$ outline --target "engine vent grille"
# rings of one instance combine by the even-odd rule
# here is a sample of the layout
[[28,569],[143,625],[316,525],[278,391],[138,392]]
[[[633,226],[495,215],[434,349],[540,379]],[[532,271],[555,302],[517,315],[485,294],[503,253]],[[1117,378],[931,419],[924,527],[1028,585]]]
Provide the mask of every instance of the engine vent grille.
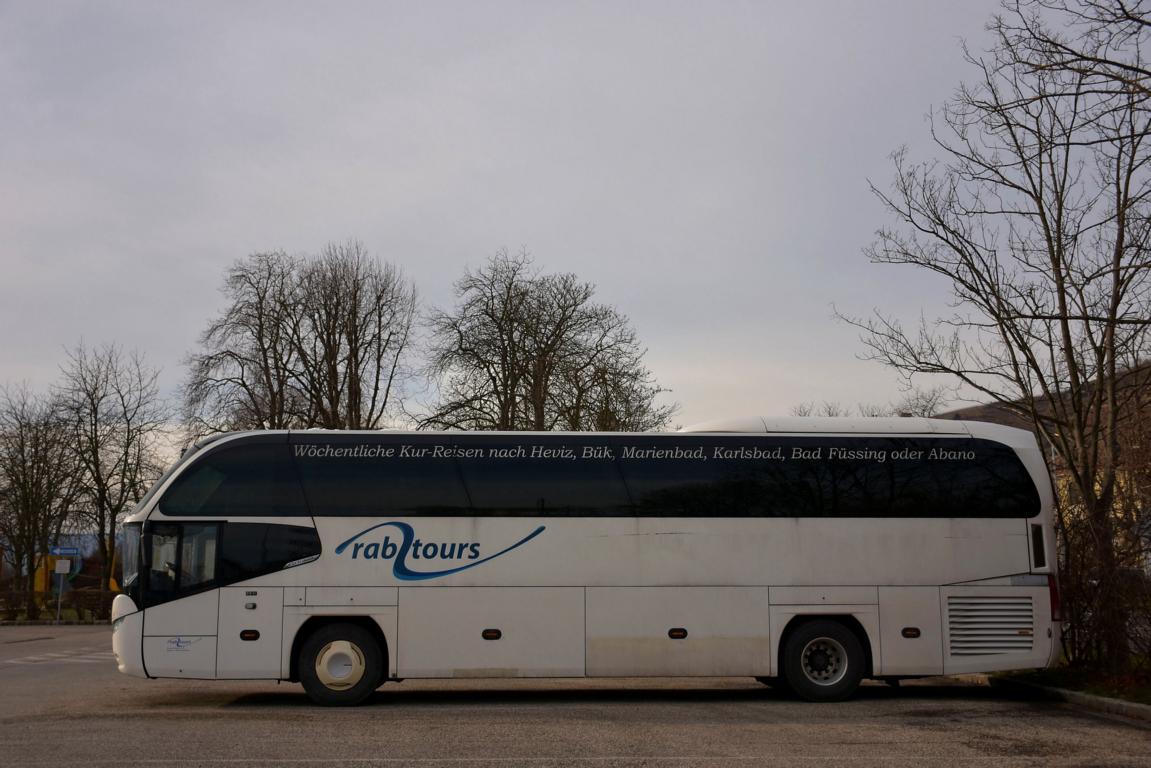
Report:
[[949,653],[954,656],[993,655],[1031,652],[1033,648],[1034,632],[1034,616],[1032,598],[1028,596],[948,596]]

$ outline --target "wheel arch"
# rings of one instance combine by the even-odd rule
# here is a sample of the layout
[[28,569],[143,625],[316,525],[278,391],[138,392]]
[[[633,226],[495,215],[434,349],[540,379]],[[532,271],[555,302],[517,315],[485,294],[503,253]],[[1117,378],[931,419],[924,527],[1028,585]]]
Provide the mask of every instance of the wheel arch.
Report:
[[775,654],[776,669],[782,674],[785,648],[790,635],[800,627],[813,621],[826,620],[835,621],[840,623],[853,632],[862,645],[866,662],[864,677],[869,678],[874,677],[876,665],[875,653],[876,649],[863,623],[854,615],[847,613],[830,613],[826,614],[801,614],[790,617],[781,634]]
[[383,655],[385,680],[390,676],[391,653],[385,632],[378,622],[370,616],[362,615],[316,615],[308,618],[296,631],[289,656],[289,682],[300,682],[299,671],[299,656],[301,648],[309,636],[322,627],[334,624],[352,624],[361,627],[370,633],[378,644]]

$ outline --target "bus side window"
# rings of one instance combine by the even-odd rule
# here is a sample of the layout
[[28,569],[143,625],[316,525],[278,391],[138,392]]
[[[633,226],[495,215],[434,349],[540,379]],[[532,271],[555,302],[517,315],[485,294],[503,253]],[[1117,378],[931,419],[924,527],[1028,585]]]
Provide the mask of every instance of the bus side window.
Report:
[[146,605],[156,605],[215,585],[217,556],[216,547],[218,525],[214,523],[201,524],[197,523],[183,524],[162,523],[149,526],[144,535],[147,564]]
[[180,575],[178,584],[180,591],[187,591],[216,580],[216,541],[218,528],[216,524],[203,525],[187,524],[183,526],[181,540]]
[[[471,514],[467,499],[453,457],[433,454],[448,444],[448,438],[419,435],[399,439],[386,436],[307,435],[292,436],[293,457],[309,508],[314,516],[388,516],[392,515],[455,516]],[[353,455],[342,455],[340,451],[348,451]]]
[[630,498],[613,455],[606,447],[604,439],[568,436],[546,436],[533,434],[513,438],[465,435],[455,436],[452,444],[462,453],[457,460],[476,515],[483,516],[629,516],[633,514]]
[[231,522],[224,526],[221,542],[220,575],[223,584],[232,583],[279,570],[289,564],[315,557],[321,553],[321,545],[316,529],[301,526],[255,523]]
[[[655,440],[629,436],[618,440],[612,445],[627,488],[636,505],[637,513],[644,517],[767,517],[780,507],[792,508],[781,490],[787,485],[776,477],[781,466],[784,471],[791,465],[766,459],[728,458],[719,455],[715,439],[692,436]],[[737,451],[755,451],[763,448],[766,442],[757,438],[735,438],[724,441],[723,447]]]
[[177,588],[177,569],[179,533],[179,525],[156,525],[149,531],[148,572],[147,592],[149,597],[149,603],[163,602],[175,596]]

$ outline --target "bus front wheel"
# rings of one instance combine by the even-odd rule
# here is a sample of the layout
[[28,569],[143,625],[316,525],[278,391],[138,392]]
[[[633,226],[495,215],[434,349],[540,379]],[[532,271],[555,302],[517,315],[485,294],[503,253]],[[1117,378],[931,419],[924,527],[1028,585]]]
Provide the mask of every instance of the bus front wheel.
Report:
[[311,634],[302,644],[298,662],[299,678],[309,698],[317,704],[325,706],[348,706],[360,703],[377,688],[383,676],[383,653],[375,639],[367,630],[354,624],[339,623],[324,625]]
[[841,701],[855,692],[864,675],[865,663],[863,647],[855,633],[838,621],[821,619],[804,623],[789,633],[783,652],[783,674],[788,686],[801,698],[815,702]]

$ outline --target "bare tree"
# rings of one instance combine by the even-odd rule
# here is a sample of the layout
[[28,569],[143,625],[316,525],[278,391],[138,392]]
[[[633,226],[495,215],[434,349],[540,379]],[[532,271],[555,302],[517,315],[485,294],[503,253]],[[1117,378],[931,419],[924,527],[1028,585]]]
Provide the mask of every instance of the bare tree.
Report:
[[570,274],[544,275],[535,270],[525,252],[514,257],[501,250],[481,270],[467,272],[456,285],[457,305],[451,312],[436,312],[431,319],[431,371],[440,383],[440,401],[420,423],[425,426],[477,429],[530,430],[619,428],[624,429],[654,429],[666,425],[676,409],[653,402],[661,391],[642,364],[643,351],[627,318],[609,306],[593,303],[594,287]]
[[157,386],[157,371],[149,367],[139,353],[126,353],[113,344],[91,349],[81,343],[68,352],[56,395],[62,416],[70,427],[69,444],[79,471],[77,478],[81,513],[87,525],[97,533],[101,560],[100,590],[108,590],[113,573],[116,533],[119,521],[144,494],[151,483],[162,472],[161,441],[169,418]]
[[643,350],[635,344],[616,348],[607,361],[565,372],[557,392],[557,405],[560,415],[559,428],[575,431],[637,432],[665,429],[678,410],[677,404],[663,404],[656,402],[660,394],[667,391],[656,383],[651,373],[642,363]]
[[900,414],[890,405],[877,403],[861,403],[857,405],[856,410],[861,417],[878,418],[896,416]]
[[931,418],[937,416],[943,412],[955,395],[951,388],[944,386],[937,385],[925,388],[913,387],[908,390],[904,396],[890,406],[893,414],[899,416]]
[[1121,596],[1132,605],[1135,618],[1128,626],[1134,652],[1138,657],[1151,659],[1151,579],[1146,575],[1151,573],[1151,387],[1142,386],[1132,405],[1132,417],[1123,420],[1120,429],[1121,456],[1123,463],[1120,469],[1121,480],[1117,485],[1114,514],[1119,530],[1125,538],[1120,550],[1130,556],[1131,572],[1143,576],[1126,580],[1127,594]]
[[949,401],[949,388],[937,386],[924,389],[914,387],[909,389],[903,397],[896,401],[888,403],[859,403],[853,408],[834,401],[825,401],[821,403],[810,401],[793,406],[790,411],[792,416],[807,417],[817,416],[830,417],[847,417],[856,414],[861,417],[869,418],[900,417],[919,417],[928,418],[936,416],[943,410]]
[[38,619],[40,608],[35,593],[35,574],[79,493],[78,474],[71,442],[71,431],[56,402],[33,393],[25,386],[0,390],[0,536],[7,544],[6,555],[14,567],[17,590],[25,593],[25,608],[29,618]]
[[511,430],[523,425],[522,413],[526,374],[524,361],[528,356],[527,330],[523,318],[528,315],[533,275],[526,255],[514,259],[502,250],[490,260],[486,268],[467,273],[454,285],[458,303],[453,312],[434,312],[430,321],[432,335],[430,365],[432,375],[440,380],[440,402],[421,423],[426,426],[444,426],[471,429]]
[[235,263],[227,273],[222,291],[230,303],[221,315],[211,322],[200,338],[201,350],[187,358],[190,371],[185,390],[186,420],[194,433],[246,428],[280,429],[299,424],[299,414],[307,408],[295,383],[297,374],[296,341],[298,336],[299,314],[298,280],[303,260],[280,252],[257,253]]
[[194,432],[258,428],[270,429],[319,427],[358,429],[378,428],[395,403],[399,386],[409,373],[406,366],[417,302],[415,287],[396,268],[372,259],[360,243],[329,244],[318,257],[294,257],[281,252],[256,254],[234,264],[227,274],[223,290],[229,305],[201,336],[201,349],[189,357],[189,376],[185,389],[186,420]]
[[[1004,5],[1004,13],[995,18],[990,27],[1001,38],[1011,39],[1014,44],[1006,53],[1022,72],[1029,74],[1053,71],[1072,73],[1091,83],[1092,87],[1125,94],[1150,95],[1151,71],[1141,57],[1140,45],[1151,28],[1151,22],[1144,0],[1008,0]],[[1045,19],[1052,15],[1064,23],[1062,29],[1052,27]]]
[[308,407],[307,422],[311,425],[336,429],[378,429],[393,400],[398,383],[408,374],[403,362],[410,343],[417,301],[415,288],[396,267],[373,260],[358,241],[328,245],[317,259],[305,263],[299,274],[300,322],[295,325],[292,340],[297,369],[294,375]]
[[[824,401],[820,403],[809,401],[793,406],[790,411],[791,415],[801,417],[847,417],[852,415],[852,408],[836,401]],[[889,415],[885,412],[880,413],[870,406],[861,406],[861,415],[869,416]]]
[[[949,282],[957,303],[955,313],[909,331],[896,319],[877,312],[872,318],[843,318],[861,328],[869,356],[912,376],[940,373],[1029,420],[1053,452],[1057,470],[1066,477],[1090,531],[1095,594],[1083,596],[1098,629],[1092,656],[1116,667],[1127,659],[1126,605],[1106,597],[1117,587],[1123,563],[1118,551],[1113,509],[1122,454],[1118,426],[1135,390],[1124,376],[1147,357],[1151,312],[1151,219],[1147,135],[1151,122],[1142,87],[1097,88],[1095,74],[1047,54],[1033,27],[996,23],[997,45],[985,56],[967,55],[979,81],[961,89],[933,120],[932,134],[943,161],[916,164],[902,151],[895,153],[895,181],[890,193],[872,188],[901,226],[882,230],[867,254],[874,262],[923,268]],[[1142,67],[1138,44],[1129,46],[1136,70]]]

